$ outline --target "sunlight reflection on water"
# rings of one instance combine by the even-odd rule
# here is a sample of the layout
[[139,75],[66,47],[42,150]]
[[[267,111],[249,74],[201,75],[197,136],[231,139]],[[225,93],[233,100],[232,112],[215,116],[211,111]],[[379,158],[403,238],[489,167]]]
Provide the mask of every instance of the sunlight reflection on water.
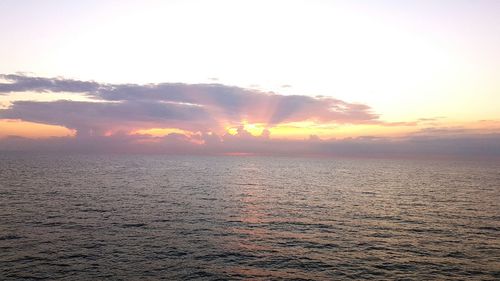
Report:
[[111,278],[122,279],[233,279],[260,278],[265,280],[297,278],[323,280],[372,278],[377,279],[496,279],[500,278],[500,176],[498,164],[469,162],[276,158],[256,157],[198,157],[93,155],[43,155],[7,154],[0,156],[0,222],[0,275],[5,279]]

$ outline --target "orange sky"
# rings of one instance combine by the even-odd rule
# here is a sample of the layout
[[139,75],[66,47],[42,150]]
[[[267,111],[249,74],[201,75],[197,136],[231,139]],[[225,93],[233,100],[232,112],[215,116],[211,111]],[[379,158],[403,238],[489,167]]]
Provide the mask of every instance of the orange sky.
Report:
[[10,136],[18,136],[32,138],[62,137],[67,136],[74,136],[75,132],[74,131],[61,126],[43,124],[30,122],[26,122],[21,120],[0,119],[0,138]]

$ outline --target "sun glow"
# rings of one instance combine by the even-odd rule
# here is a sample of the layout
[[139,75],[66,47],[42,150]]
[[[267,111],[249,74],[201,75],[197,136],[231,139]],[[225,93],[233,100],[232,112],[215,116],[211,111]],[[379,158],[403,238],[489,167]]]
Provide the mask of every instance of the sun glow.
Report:
[[131,132],[130,134],[148,135],[156,137],[161,137],[166,136],[170,134],[180,134],[188,136],[195,134],[192,132],[176,128],[151,128],[149,129],[142,129]]
[[265,126],[266,125],[257,123],[253,124],[249,123],[246,121],[244,121],[243,124],[243,128],[248,132],[254,136],[261,136],[265,128]]
[[225,129],[228,134],[233,135],[237,135],[239,130],[239,129],[243,129],[245,131],[249,133],[254,137],[261,136],[266,128],[267,128],[265,124],[263,123],[250,123],[246,120],[244,120],[238,125],[228,126],[227,125]]
[[381,124],[344,124],[340,125],[336,124],[321,124],[307,121],[305,122],[292,122],[279,124],[273,127],[269,128],[271,138],[280,139],[307,139],[314,136],[324,139],[357,137],[368,136],[395,137],[418,130],[420,127],[403,125],[393,126],[385,126]]

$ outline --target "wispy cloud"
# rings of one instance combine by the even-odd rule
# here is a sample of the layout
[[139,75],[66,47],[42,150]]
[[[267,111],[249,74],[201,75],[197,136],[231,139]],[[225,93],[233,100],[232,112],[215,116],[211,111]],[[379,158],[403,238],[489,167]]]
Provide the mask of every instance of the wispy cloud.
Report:
[[73,80],[61,78],[53,78],[51,79],[39,77],[32,77],[19,74],[0,74],[0,78],[11,83],[0,83],[0,94],[15,92],[24,92],[28,91],[41,92],[63,92],[86,93],[96,92],[101,86],[99,83],[93,82]]

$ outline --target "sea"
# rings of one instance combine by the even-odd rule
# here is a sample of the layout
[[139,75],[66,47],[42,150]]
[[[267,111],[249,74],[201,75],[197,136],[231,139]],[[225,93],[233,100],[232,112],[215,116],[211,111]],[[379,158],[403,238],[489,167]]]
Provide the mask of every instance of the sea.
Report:
[[0,280],[500,280],[500,163],[488,161],[356,159],[237,156],[185,156],[155,155],[0,153]]

